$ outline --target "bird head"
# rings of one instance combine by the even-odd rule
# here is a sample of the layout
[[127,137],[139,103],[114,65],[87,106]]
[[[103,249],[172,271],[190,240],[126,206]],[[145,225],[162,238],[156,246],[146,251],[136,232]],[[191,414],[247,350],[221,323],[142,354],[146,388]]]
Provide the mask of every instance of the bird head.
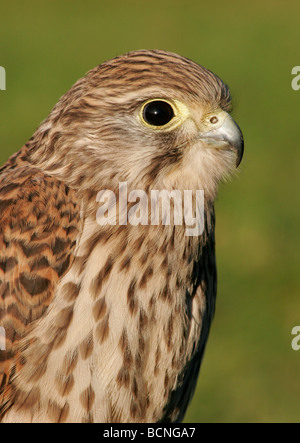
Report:
[[77,189],[97,192],[102,188],[116,189],[119,182],[128,182],[130,186],[140,189],[150,188],[204,189],[213,201],[218,182],[231,174],[240,163],[243,153],[243,136],[238,126],[230,115],[231,99],[228,87],[211,71],[179,55],[159,50],[142,50],[133,52],[106,62],[90,71],[63,96],[33,138],[30,156],[32,161],[39,164],[46,172],[56,175]]

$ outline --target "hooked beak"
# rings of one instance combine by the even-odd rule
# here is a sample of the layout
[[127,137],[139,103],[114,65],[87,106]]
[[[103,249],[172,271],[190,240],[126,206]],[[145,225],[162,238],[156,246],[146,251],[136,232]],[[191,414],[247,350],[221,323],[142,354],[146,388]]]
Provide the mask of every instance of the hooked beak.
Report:
[[226,111],[220,111],[212,114],[208,117],[209,129],[207,132],[201,132],[199,135],[199,139],[203,140],[207,144],[209,148],[211,147],[215,149],[230,150],[236,152],[236,166],[238,167],[242,159],[244,150],[244,142],[243,135],[239,127],[235,121]]

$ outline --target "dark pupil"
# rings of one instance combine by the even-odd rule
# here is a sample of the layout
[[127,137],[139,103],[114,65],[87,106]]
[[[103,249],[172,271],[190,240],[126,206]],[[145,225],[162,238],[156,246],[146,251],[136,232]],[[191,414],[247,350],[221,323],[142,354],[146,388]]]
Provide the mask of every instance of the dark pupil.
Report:
[[174,114],[172,107],[166,102],[162,101],[154,101],[147,104],[144,109],[143,115],[146,122],[151,125],[158,126],[162,126],[166,124],[173,118]]

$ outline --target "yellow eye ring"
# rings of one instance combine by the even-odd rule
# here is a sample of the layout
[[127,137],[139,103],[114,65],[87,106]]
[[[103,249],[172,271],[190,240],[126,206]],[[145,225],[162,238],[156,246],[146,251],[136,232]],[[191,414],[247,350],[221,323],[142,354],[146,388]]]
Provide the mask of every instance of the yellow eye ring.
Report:
[[148,125],[160,128],[164,127],[172,120],[175,115],[174,109],[172,105],[168,101],[160,99],[156,99],[147,102],[144,104],[141,112],[143,121]]
[[175,128],[190,116],[188,108],[182,103],[176,100],[171,101],[164,98],[156,98],[145,101],[140,110],[139,115],[141,121],[148,127],[154,130],[171,130]]

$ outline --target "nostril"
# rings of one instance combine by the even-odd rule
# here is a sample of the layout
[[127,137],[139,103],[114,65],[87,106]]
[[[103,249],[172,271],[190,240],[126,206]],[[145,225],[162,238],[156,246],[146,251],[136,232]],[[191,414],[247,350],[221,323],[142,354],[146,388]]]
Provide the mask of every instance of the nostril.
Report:
[[218,118],[215,116],[214,116],[210,118],[210,122],[213,124],[216,124],[218,122]]

